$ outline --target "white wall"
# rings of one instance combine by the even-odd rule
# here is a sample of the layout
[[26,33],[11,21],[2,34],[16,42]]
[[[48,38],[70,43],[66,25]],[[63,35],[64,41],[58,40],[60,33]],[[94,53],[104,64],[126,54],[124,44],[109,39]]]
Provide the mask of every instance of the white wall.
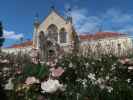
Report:
[[[133,45],[132,38],[128,37],[114,37],[116,38],[111,38],[101,39],[94,41],[85,41],[81,43],[81,47],[83,50],[83,52],[86,52],[89,47],[89,45],[92,52],[97,52],[98,49],[98,52],[103,53],[108,53],[112,52],[114,54],[123,53],[127,53],[133,49]],[[118,44],[120,44],[120,50],[118,45]]]
[[19,52],[25,53],[29,53],[31,51],[32,47],[26,47],[24,48],[2,48],[2,52],[8,53],[12,53],[17,54]]

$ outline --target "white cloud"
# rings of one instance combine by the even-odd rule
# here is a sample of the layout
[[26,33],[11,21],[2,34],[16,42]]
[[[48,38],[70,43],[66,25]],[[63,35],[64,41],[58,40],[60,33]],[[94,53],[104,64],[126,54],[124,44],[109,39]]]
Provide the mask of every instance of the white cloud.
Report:
[[104,17],[102,18],[109,19],[113,22],[116,23],[126,23],[131,21],[133,17],[133,14],[129,14],[121,11],[122,10],[112,8],[110,9],[108,9],[104,15],[102,14]]
[[9,39],[19,40],[20,39],[25,36],[22,35],[24,34],[17,34],[13,31],[10,31],[4,30],[4,38]]
[[79,33],[86,32],[94,32],[97,28],[98,24],[99,26],[100,19],[98,17],[94,16],[89,16],[89,15],[86,9],[79,9],[75,8],[77,9],[72,10],[71,15],[72,15],[75,27]]
[[105,30],[114,31],[128,33],[133,33],[133,24],[132,20],[133,18],[133,14],[122,12],[121,10],[112,8],[107,10],[105,13],[102,13],[98,16],[90,16],[90,15],[87,9],[83,8],[76,8],[72,10],[71,14],[73,18],[73,21],[76,29],[78,33],[90,32],[91,33],[98,31],[101,27],[102,26],[104,32]]
[[118,30],[119,32],[129,34],[127,33],[132,33],[133,35],[133,26],[126,26],[125,28]]

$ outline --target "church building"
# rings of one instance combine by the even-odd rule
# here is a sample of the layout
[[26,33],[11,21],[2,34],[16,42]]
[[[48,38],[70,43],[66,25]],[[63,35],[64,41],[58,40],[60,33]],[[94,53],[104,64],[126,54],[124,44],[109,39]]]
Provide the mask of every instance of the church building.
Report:
[[53,8],[43,22],[42,21],[41,23],[37,17],[34,23],[34,27],[33,40],[33,44],[34,48],[40,49],[39,48],[40,44],[39,41],[42,42],[44,41],[40,41],[43,37],[52,42],[57,43],[62,47],[68,46],[71,42],[76,40],[77,36],[77,34],[73,26],[72,19],[72,17],[70,16],[66,16],[66,18],[63,17]]
[[133,42],[132,37],[129,37],[128,35],[116,32],[96,32],[95,34],[87,33],[88,34],[81,33],[77,33],[75,29],[73,24],[73,20],[69,10],[65,16],[61,16],[55,8],[53,6],[50,11],[47,17],[42,21],[41,22],[37,16],[34,22],[34,29],[33,34],[32,41],[27,41],[21,44],[16,44],[8,48],[4,48],[3,51],[5,52],[12,53],[16,53],[20,51],[22,51],[28,53],[35,50],[35,51],[39,52],[40,55],[42,59],[46,59],[50,56],[52,55],[59,56],[61,51],[69,53],[70,52],[76,52],[78,51],[84,54],[85,55],[89,53],[93,54],[91,55],[98,53],[105,53],[103,54],[111,53],[115,54],[115,55],[119,53],[122,55],[122,54],[126,54],[133,51]]
[[52,8],[50,12],[47,17],[46,17],[44,21],[40,22],[38,18],[37,17],[34,23],[34,27],[33,40],[33,48],[39,50],[41,54],[42,55],[46,57],[47,56],[52,54],[50,53],[54,53],[54,55],[58,55],[59,51],[59,50],[63,49],[64,52],[70,52],[72,49],[75,50],[78,44],[78,37],[73,25],[72,17],[69,15],[68,15],[64,17],[62,16],[57,12],[55,8]]

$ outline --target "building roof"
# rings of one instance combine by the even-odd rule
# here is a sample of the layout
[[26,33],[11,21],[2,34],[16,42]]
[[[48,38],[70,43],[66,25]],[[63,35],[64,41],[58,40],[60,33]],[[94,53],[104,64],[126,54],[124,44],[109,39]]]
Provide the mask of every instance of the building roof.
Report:
[[94,34],[89,34],[79,35],[80,40],[82,41],[86,41],[89,40],[87,41],[92,40],[96,40],[101,39],[114,37],[118,37],[123,35],[125,35],[120,33],[114,32],[97,32]]
[[24,42],[20,44],[15,44],[9,47],[10,48],[22,48],[32,46],[33,42],[31,41],[28,41]]
[[65,21],[67,20],[62,16],[61,15],[55,8],[53,9],[51,9],[49,13],[43,20],[41,23],[42,24],[50,15],[50,14],[54,12],[55,14]]

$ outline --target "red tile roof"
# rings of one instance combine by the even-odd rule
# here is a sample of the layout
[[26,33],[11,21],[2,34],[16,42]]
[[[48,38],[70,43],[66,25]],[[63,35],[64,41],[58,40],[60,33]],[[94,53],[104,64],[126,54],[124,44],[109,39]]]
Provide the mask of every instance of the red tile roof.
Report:
[[32,46],[33,42],[31,41],[26,41],[26,42],[19,44],[15,44],[8,48],[21,48],[25,47]]
[[93,40],[94,35],[90,34],[86,35],[79,35],[80,40],[85,40],[83,41],[89,40]]
[[91,34],[79,35],[80,40],[83,41],[90,40],[94,40],[106,38],[113,37],[117,37],[123,35],[121,33],[113,32],[98,32],[94,34]]

